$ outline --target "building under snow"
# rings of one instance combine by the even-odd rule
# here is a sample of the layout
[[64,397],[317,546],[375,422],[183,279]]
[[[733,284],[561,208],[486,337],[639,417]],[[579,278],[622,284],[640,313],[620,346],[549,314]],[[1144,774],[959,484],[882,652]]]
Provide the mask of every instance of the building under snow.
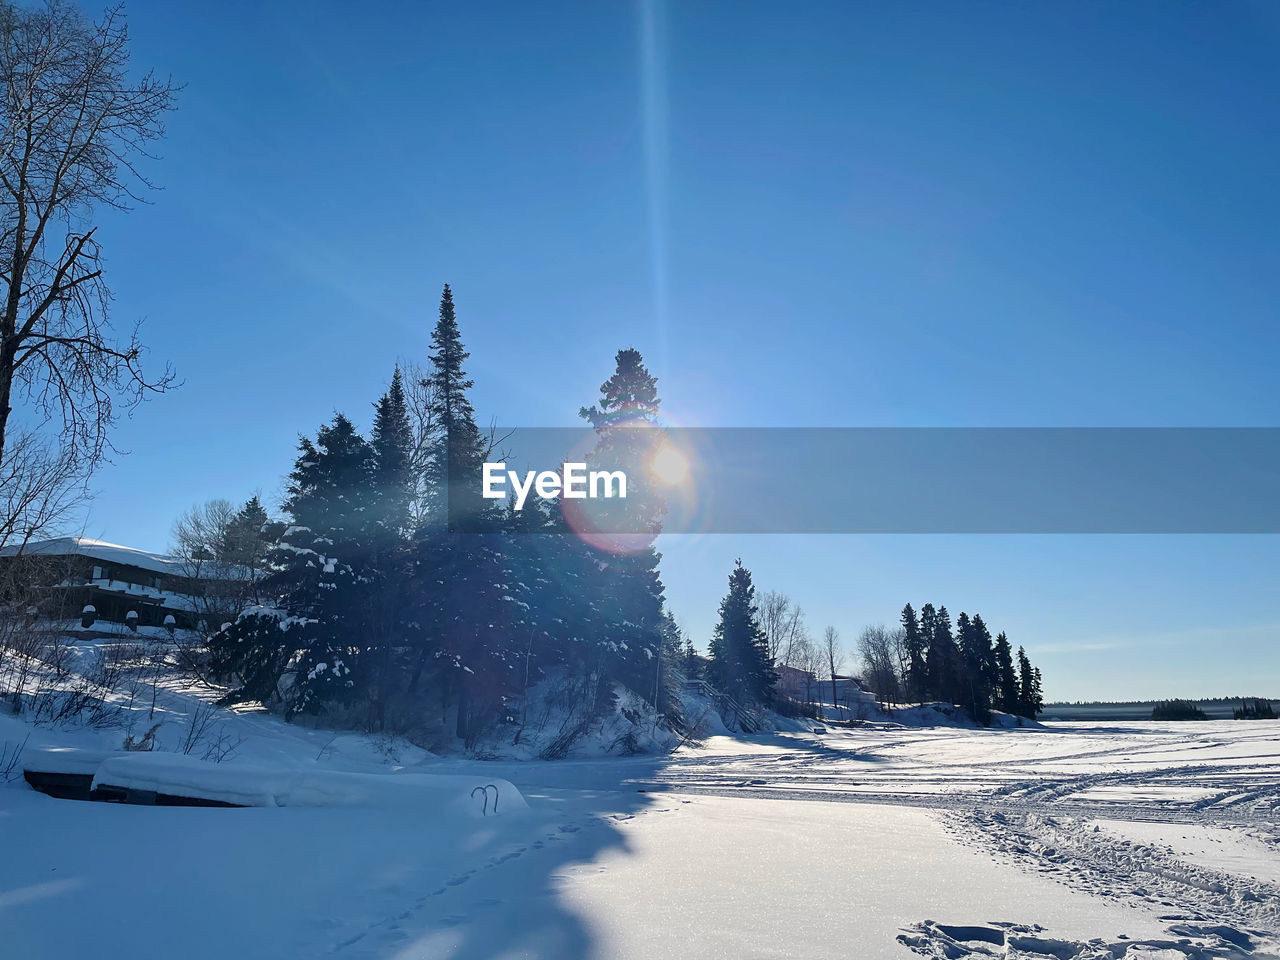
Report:
[[170,615],[178,627],[195,627],[200,597],[222,584],[242,578],[242,571],[221,569],[211,563],[194,564],[175,556],[155,553],[84,537],[64,537],[0,548],[0,569],[19,562],[29,564],[31,573],[23,579],[31,584],[38,614],[57,620],[79,619],[86,607],[92,607],[95,620],[123,623],[130,612],[136,612],[139,625],[162,626]]

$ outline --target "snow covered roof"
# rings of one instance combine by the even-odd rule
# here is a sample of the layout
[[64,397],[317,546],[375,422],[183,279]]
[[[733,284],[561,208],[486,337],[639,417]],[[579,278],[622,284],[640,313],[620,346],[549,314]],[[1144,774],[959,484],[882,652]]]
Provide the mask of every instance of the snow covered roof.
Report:
[[103,541],[80,537],[63,537],[47,540],[30,542],[24,545],[11,545],[0,549],[0,557],[16,556],[20,553],[30,555],[66,556],[79,555],[106,562],[127,565],[162,574],[180,574],[184,567],[176,556],[149,552]]

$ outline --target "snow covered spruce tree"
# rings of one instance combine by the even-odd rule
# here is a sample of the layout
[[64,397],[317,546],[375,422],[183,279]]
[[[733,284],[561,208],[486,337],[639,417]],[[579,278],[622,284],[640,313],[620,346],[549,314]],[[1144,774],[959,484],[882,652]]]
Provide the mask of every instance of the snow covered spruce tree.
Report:
[[282,702],[287,718],[299,712],[321,713],[328,704],[350,702],[358,691],[363,650],[360,645],[368,604],[370,583],[365,575],[372,539],[374,458],[370,447],[345,416],[339,415],[319,430],[315,443],[302,437],[283,508],[288,520],[268,554],[270,572],[259,587],[264,603],[247,608],[236,621],[211,640],[210,651],[216,673],[236,683],[227,701]]
[[719,606],[719,619],[709,645],[711,682],[723,692],[743,703],[765,705],[772,702],[776,676],[769,654],[767,639],[760,625],[751,574],[738,558],[729,577],[729,590]]
[[593,540],[602,547],[597,554],[603,590],[608,599],[603,629],[605,660],[602,676],[615,678],[637,692],[651,688],[665,647],[664,588],[658,572],[661,557],[652,544],[659,532],[668,506],[647,466],[664,434],[658,422],[660,402],[656,378],[649,373],[638,350],[627,348],[617,352],[615,373],[601,385],[598,403],[580,409],[580,417],[590,422],[596,433],[596,444],[588,458],[593,469],[627,473],[627,497],[614,503],[610,530],[622,532]]
[[430,511],[414,549],[412,587],[415,599],[417,650],[408,688],[416,694],[430,668],[432,684],[440,690],[443,708],[456,710],[456,734],[471,746],[480,732],[501,711],[516,682],[518,657],[513,649],[508,620],[514,615],[516,600],[509,592],[500,536],[502,516],[481,494],[482,465],[488,452],[467,393],[473,385],[463,366],[469,355],[462,343],[450,287],[444,286],[438,320],[432,332],[429,375],[434,437],[429,469]]

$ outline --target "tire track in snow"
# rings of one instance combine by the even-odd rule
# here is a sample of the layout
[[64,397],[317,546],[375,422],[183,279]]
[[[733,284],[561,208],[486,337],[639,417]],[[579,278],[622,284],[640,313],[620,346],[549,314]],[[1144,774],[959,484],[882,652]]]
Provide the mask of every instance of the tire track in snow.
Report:
[[1103,897],[1120,898],[1158,908],[1166,914],[1163,919],[1202,923],[1232,923],[1262,938],[1275,938],[1280,946],[1280,885],[1221,872],[1174,856],[1169,849],[1114,836],[1086,819],[1052,812],[974,810],[949,816],[943,821],[957,841],[1056,880],[1069,887]]

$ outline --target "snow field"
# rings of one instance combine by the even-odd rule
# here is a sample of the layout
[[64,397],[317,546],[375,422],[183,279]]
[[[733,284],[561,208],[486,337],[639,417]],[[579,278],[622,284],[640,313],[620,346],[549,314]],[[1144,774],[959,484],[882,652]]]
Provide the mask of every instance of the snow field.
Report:
[[[27,742],[33,764],[47,753],[138,789],[185,788],[261,804],[247,809],[154,807],[53,800],[14,782],[0,786],[0,955],[30,958],[380,958],[443,960],[714,957],[828,958],[1001,957],[1010,960],[1259,960],[1280,955],[1277,812],[1280,808],[1280,726],[1266,722],[1179,724],[1059,724],[1003,730],[809,724],[753,737],[720,735],[668,755],[490,762],[437,757],[395,740],[309,730],[257,711],[218,711],[217,720],[243,742],[235,757],[217,765],[174,752],[205,695],[167,685],[158,695],[159,753],[119,756],[121,730],[33,728],[13,717],[0,717],[0,741]],[[511,783],[528,801],[519,816],[477,816],[481,798],[455,809],[456,787]]]

